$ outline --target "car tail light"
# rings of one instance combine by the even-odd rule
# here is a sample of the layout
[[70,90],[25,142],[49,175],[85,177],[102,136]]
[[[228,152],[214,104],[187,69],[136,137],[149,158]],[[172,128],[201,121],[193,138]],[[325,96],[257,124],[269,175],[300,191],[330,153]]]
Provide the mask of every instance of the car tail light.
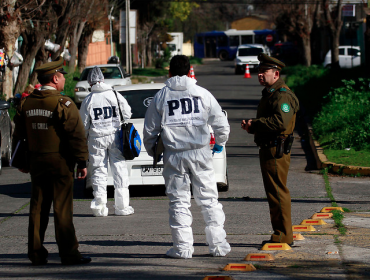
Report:
[[215,138],[213,133],[211,133],[210,145],[210,149],[214,149],[213,148],[215,144]]

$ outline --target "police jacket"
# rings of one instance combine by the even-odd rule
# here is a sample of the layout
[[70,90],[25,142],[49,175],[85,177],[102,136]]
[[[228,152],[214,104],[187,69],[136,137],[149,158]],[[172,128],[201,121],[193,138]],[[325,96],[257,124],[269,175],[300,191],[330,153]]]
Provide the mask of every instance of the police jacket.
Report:
[[292,91],[285,85],[284,81],[280,77],[269,89],[265,88],[262,92],[262,97],[258,106],[256,119],[252,119],[251,132],[255,134],[255,141],[257,145],[276,139],[277,136],[281,135],[286,136],[293,133],[295,125],[296,114],[299,109],[299,103],[298,99]]
[[183,151],[202,148],[209,144],[210,140],[210,132],[209,125],[213,130],[217,144],[224,146],[228,139],[230,128],[226,117],[217,101],[211,93],[205,89],[196,85],[196,80],[185,76],[173,76],[164,83],[167,85],[156,94],[146,112],[143,135],[144,135],[144,143],[146,150],[150,156],[153,156],[152,148],[154,145],[158,134],[161,133],[164,148],[174,151]]
[[[121,94],[117,93],[117,97],[113,91],[110,85],[108,85],[102,82],[98,82],[91,87],[92,92],[83,100],[81,107],[80,112],[84,127],[87,135],[91,137],[99,137],[112,134],[120,130],[121,124],[131,118],[131,108],[124,97]],[[119,99],[119,104],[123,117],[121,121],[118,105],[117,98]]]
[[61,95],[59,91],[47,89],[48,90],[35,90],[29,96],[22,100],[17,109],[17,112],[14,118],[15,125],[15,129],[13,137],[13,146],[14,148],[20,139],[27,139],[28,149],[31,154],[36,154],[59,153],[66,159],[68,166],[73,167],[76,162],[79,168],[85,168],[88,155],[88,151],[84,129],[78,110],[74,102],[68,97]]

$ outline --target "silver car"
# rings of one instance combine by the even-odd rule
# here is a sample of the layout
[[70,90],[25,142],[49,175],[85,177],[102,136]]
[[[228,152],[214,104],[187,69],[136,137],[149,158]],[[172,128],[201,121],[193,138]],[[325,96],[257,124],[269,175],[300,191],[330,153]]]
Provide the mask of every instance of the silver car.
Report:
[[[104,64],[100,65],[95,65],[100,68],[104,76],[104,83],[110,85],[114,88],[118,86],[132,85],[131,81],[130,74],[126,74],[124,70],[120,64]],[[91,88],[87,81],[88,73],[96,66],[90,66],[85,68],[81,74],[80,78],[75,77],[74,80],[78,81],[75,87],[74,100],[78,108],[87,95],[91,92]]]

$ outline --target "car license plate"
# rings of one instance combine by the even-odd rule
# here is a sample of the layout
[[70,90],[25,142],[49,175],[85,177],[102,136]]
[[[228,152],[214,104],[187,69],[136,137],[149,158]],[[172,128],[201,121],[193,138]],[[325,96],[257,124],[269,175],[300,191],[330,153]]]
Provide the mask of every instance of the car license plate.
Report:
[[153,168],[153,166],[141,166],[141,175],[144,176],[161,176],[163,171],[163,165],[156,166],[158,167]]
[[254,68],[254,65],[249,65],[249,68]]

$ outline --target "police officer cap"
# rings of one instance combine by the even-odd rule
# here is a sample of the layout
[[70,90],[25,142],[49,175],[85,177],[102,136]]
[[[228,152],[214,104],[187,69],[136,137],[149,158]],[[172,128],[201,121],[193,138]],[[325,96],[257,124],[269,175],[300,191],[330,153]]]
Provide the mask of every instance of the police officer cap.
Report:
[[41,76],[53,74],[57,72],[64,74],[67,74],[67,72],[65,72],[63,68],[63,64],[64,60],[62,56],[57,61],[49,62],[42,65],[35,69],[36,72]]
[[277,59],[269,56],[268,55],[264,53],[260,53],[258,56],[258,60],[260,61],[259,67],[268,68],[274,68],[280,70],[284,67],[285,67],[285,64]]

